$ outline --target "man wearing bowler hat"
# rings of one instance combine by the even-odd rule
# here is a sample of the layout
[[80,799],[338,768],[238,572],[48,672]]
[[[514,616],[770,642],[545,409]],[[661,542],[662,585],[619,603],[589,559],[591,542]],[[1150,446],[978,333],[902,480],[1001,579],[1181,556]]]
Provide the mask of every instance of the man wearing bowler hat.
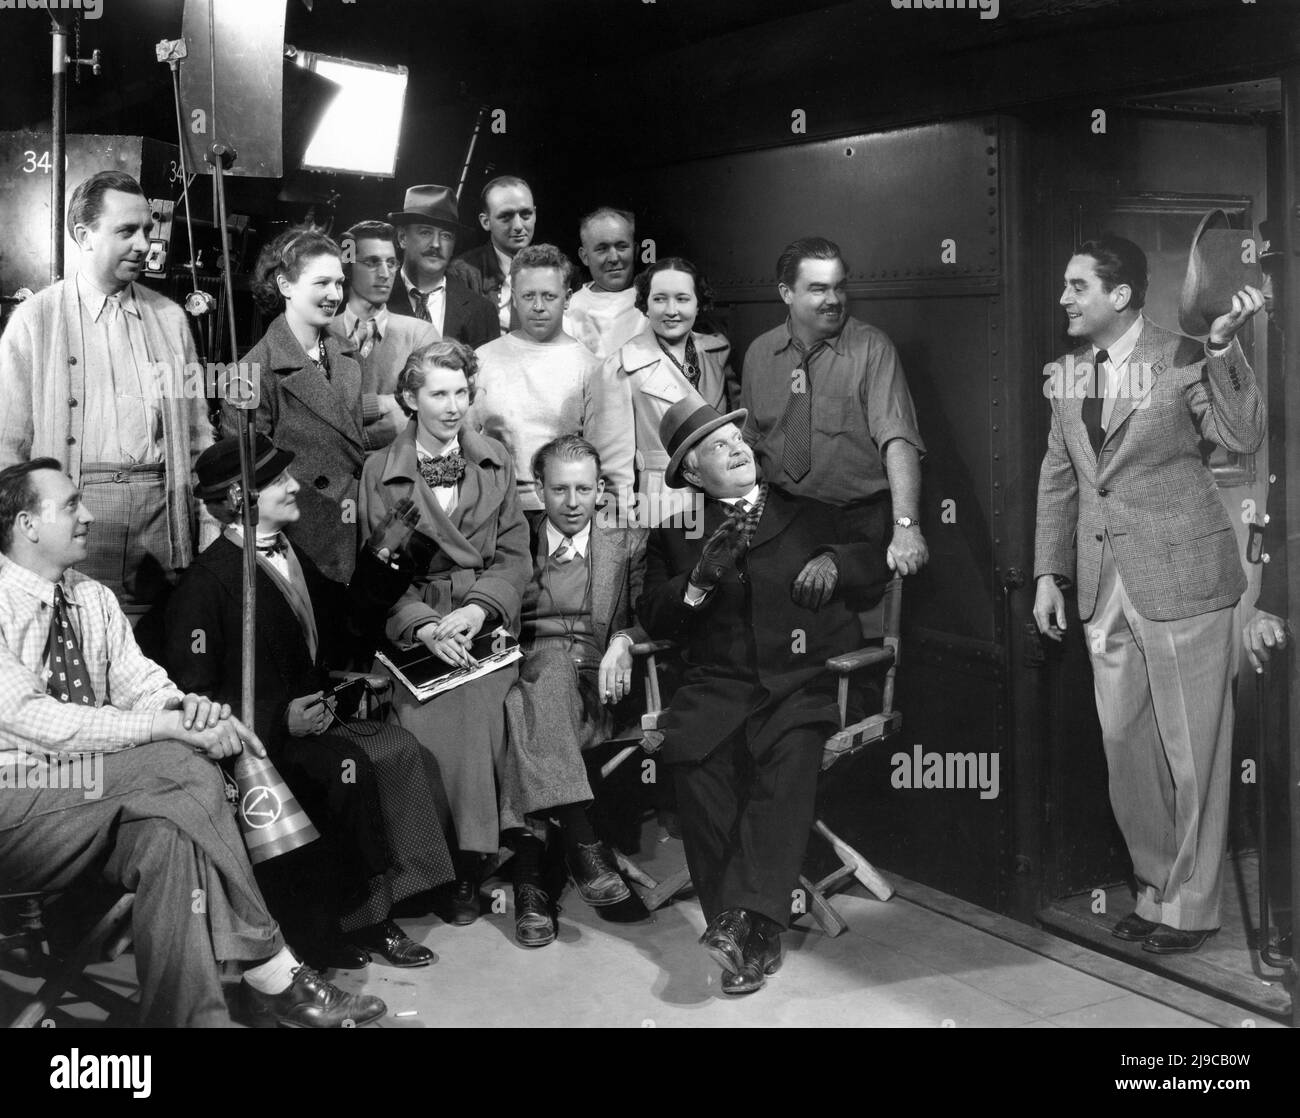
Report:
[[388,301],[389,311],[429,321],[442,335],[476,347],[500,336],[500,327],[493,303],[470,290],[462,281],[447,273],[461,226],[454,192],[448,187],[432,184],[408,188],[402,211],[388,213],[388,221],[398,228],[398,242],[403,254],[402,266]]
[[664,481],[672,487],[692,486],[702,507],[693,532],[671,518],[652,531],[648,547],[646,583],[637,614],[651,637],[679,641],[683,651],[682,683],[660,721],[663,760],[673,775],[688,863],[708,923],[701,942],[724,970],[722,989],[730,995],[757,991],[781,963],[780,933],[790,924],[791,900],[814,816],[815,789],[825,741],[839,726],[835,683],[824,662],[861,644],[858,613],[879,599],[890,576],[886,560],[888,522],[883,505],[870,533],[854,527],[852,542],[843,542],[844,519],[832,506],[807,498],[796,498],[758,478],[753,452],[742,437],[744,409],[721,415],[695,394],[675,403],[661,420],[660,435],[670,457]]
[[1051,424],[1039,485],[1035,564],[1035,620],[1041,633],[1059,642],[1066,624],[1062,585],[1077,584],[1079,612],[1093,666],[1095,694],[1109,771],[1112,808],[1132,858],[1137,886],[1136,910],[1118,921],[1112,934],[1160,955],[1197,950],[1220,924],[1221,869],[1226,843],[1233,726],[1234,606],[1247,586],[1236,536],[1201,448],[1206,441],[1240,453],[1254,453],[1264,437],[1266,406],[1235,334],[1264,305],[1260,291],[1232,273],[1241,253],[1240,234],[1194,243],[1179,321],[1209,336],[1202,342],[1163,329],[1142,316],[1149,274],[1145,254],[1134,242],[1110,235],[1084,244],[1068,262],[1061,299],[1069,333],[1082,347],[1047,367],[1049,374],[1069,365],[1087,370],[1083,392],[1078,377],[1048,380],[1071,390],[1050,392]]

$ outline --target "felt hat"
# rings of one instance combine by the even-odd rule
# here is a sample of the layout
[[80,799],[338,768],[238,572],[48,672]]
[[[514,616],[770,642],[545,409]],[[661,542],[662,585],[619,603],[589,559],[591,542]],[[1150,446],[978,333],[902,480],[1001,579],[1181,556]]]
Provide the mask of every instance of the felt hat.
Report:
[[[216,442],[201,453],[195,464],[198,483],[194,490],[195,496],[202,500],[220,499],[240,478],[239,438],[229,437]],[[293,451],[278,449],[266,435],[258,433],[255,441],[254,485],[260,487],[275,480],[288,467],[295,457]]]
[[1205,215],[1194,234],[1179,304],[1179,324],[1184,333],[1198,336],[1208,334],[1215,319],[1231,310],[1233,295],[1248,285],[1258,288],[1263,283],[1259,264],[1243,262],[1243,256],[1251,255],[1247,250],[1251,238],[1248,231],[1231,228],[1224,210],[1215,209]]
[[406,192],[402,210],[387,214],[389,222],[396,225],[423,224],[446,227],[456,230],[464,228],[459,219],[458,207],[454,192],[450,187],[433,184],[412,186]]
[[739,409],[722,415],[693,392],[672,405],[661,419],[659,430],[660,439],[670,458],[664,474],[665,483],[672,488],[683,488],[688,484],[681,476],[681,467],[687,453],[713,431],[731,422],[742,427],[747,417],[747,409]]

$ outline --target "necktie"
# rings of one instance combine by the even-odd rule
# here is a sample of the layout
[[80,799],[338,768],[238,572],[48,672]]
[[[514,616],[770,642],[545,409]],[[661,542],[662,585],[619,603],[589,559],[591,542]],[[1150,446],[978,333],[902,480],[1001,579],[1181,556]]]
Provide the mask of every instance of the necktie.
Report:
[[352,340],[360,357],[364,359],[369,356],[373,349],[377,330],[377,324],[374,319],[358,319],[353,331]]
[[785,439],[785,445],[782,466],[784,472],[795,482],[806,476],[811,467],[812,436],[811,432],[812,394],[811,365],[814,358],[826,344],[820,342],[807,352],[797,341],[796,346],[802,358],[801,365],[791,374],[790,397],[780,422]]
[[429,293],[422,292],[417,288],[409,288],[411,303],[417,317],[427,322],[432,322],[428,306]]
[[1109,358],[1107,351],[1103,349],[1097,352],[1094,359],[1094,378],[1093,393],[1083,400],[1082,415],[1090,441],[1095,453],[1099,453],[1103,439],[1101,420],[1105,390],[1104,372],[1103,367]]
[[571,561],[576,557],[576,550],[573,546],[572,541],[572,537],[566,535],[552,554],[551,558],[558,564],[566,564]]
[[458,484],[465,474],[466,468],[466,461],[460,454],[453,451],[436,457],[421,457],[418,463],[422,478],[430,488]]
[[70,623],[62,587],[55,585],[53,615],[47,647],[47,655],[50,674],[47,686],[47,693],[63,702],[94,706],[96,697],[77,636]]
[[256,543],[256,550],[260,553],[273,557],[278,554],[287,554],[287,543],[282,536],[277,535],[273,541],[265,544],[260,542]]

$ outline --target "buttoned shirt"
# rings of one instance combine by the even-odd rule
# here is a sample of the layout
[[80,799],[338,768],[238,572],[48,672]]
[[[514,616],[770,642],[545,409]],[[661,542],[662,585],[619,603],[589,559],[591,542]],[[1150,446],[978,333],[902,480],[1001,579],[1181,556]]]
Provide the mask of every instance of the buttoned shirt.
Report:
[[571,547],[578,557],[585,557],[589,546],[591,531],[591,521],[587,523],[581,531],[569,538],[548,519],[546,523],[546,533],[548,546],[547,557],[554,555],[562,543],[568,538]]
[[[435,288],[425,293],[426,303],[430,321],[440,334],[444,333],[446,306],[446,282],[444,277]],[[411,282],[403,271],[398,274],[406,292],[409,304],[413,312],[417,311],[418,303],[411,293],[419,291],[417,285]]]
[[107,464],[161,463],[162,459],[162,388],[149,356],[141,313],[135,299],[132,283],[112,296],[100,290],[80,273],[75,279],[82,317],[87,365],[85,380],[87,416],[95,416],[95,423],[86,423],[83,462]]
[[[383,305],[370,318],[375,324],[375,343],[382,341],[387,329],[389,314],[387,307]],[[344,329],[348,338],[353,338],[360,317],[347,306],[342,313]]]
[[[1137,344],[1143,328],[1144,316],[1139,314],[1135,321],[1107,351],[1109,360],[1102,365],[1106,375],[1106,389],[1102,407],[1101,425],[1103,430],[1108,428],[1116,401],[1122,395],[1132,395],[1144,379],[1137,370],[1126,370],[1128,360]],[[1094,363],[1100,348],[1094,345],[1092,351]]]
[[[810,497],[840,507],[889,490],[883,452],[890,441],[900,437],[922,454],[926,451],[918,430],[914,408],[897,352],[885,333],[850,316],[837,335],[818,348],[806,370],[805,356],[791,334],[789,321],[759,336],[750,346],[744,361],[740,405],[749,411],[743,434],[754,450],[764,477],[796,496]],[[791,394],[802,383],[811,394],[811,468],[797,483],[782,472],[786,436],[780,424]],[[804,368],[803,379],[794,374]]]
[[77,635],[98,706],[71,705],[47,694],[47,647],[53,615],[55,583],[0,555],[0,764],[12,764],[23,754],[81,753],[118,751],[151,740],[156,712],[177,707],[183,696],[162,668],[144,656],[114,595],[106,587],[70,568],[60,581],[71,625]]

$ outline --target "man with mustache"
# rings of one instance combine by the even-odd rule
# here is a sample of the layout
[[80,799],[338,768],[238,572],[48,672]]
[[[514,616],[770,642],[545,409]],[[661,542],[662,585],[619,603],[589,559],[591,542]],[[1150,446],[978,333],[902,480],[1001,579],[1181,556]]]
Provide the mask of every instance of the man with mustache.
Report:
[[631,212],[603,206],[581,219],[579,257],[593,278],[572,294],[564,319],[565,331],[585,344],[597,357],[606,358],[647,326],[647,319],[635,305],[636,295],[634,287],[635,217]]
[[397,314],[419,318],[431,323],[443,338],[452,338],[475,348],[501,335],[494,304],[469,289],[461,279],[447,273],[461,225],[454,193],[449,187],[432,184],[412,187],[406,193],[403,210],[388,215],[389,222],[398,227],[398,246],[403,250],[402,265],[388,299],[388,310]]
[[482,228],[490,234],[489,242],[460,254],[452,263],[450,274],[465,283],[468,288],[491,301],[496,308],[501,331],[519,328],[519,319],[512,302],[511,261],[517,253],[532,244],[536,220],[536,211],[530,186],[522,179],[514,176],[500,176],[489,181],[481,190],[479,220]]
[[0,342],[0,468],[43,456],[56,458],[81,490],[97,525],[82,572],[111,588],[128,615],[138,617],[163,596],[202,545],[216,537],[218,527],[203,513],[201,540],[190,481],[192,464],[214,438],[204,394],[184,391],[199,358],[183,309],[138,281],[149,249],[154,217],[138,182],[114,169],[95,174],[74,189],[66,225],[81,251],[75,276],[56,282],[17,306]]
[[345,274],[349,280],[346,307],[330,324],[330,333],[353,344],[362,373],[363,413],[368,444],[372,450],[388,445],[408,421],[395,397],[396,381],[411,352],[441,337],[432,323],[403,315],[391,315],[387,305],[399,273],[397,258],[397,231],[386,222],[366,221],[350,227],[343,236]]
[[866,534],[871,534],[878,511],[892,505],[893,534],[888,550],[889,567],[904,576],[918,572],[929,558],[920,526],[920,458],[925,449],[897,351],[882,331],[848,315],[847,269],[838,246],[823,237],[808,237],[790,243],[778,258],[779,293],[790,311],[786,322],[755,339],[744,359],[740,403],[750,414],[744,431],[766,479],[795,494],[835,505]]

